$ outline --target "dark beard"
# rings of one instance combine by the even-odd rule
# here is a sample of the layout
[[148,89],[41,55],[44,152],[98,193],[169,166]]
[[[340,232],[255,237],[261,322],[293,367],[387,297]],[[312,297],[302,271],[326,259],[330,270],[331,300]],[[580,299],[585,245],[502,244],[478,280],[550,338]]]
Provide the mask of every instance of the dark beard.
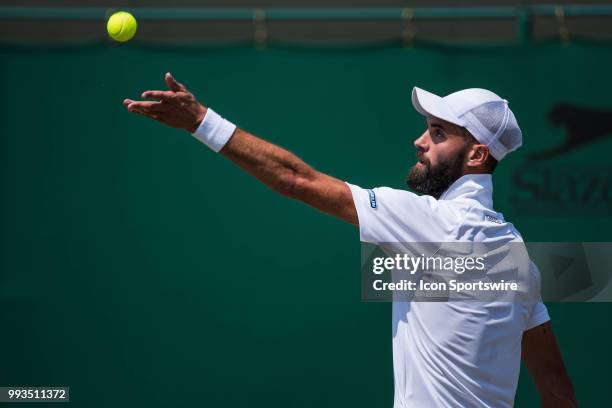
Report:
[[439,199],[443,192],[447,190],[450,185],[463,175],[463,165],[466,151],[447,161],[442,162],[433,168],[429,161],[423,161],[426,167],[418,168],[416,165],[411,168],[406,178],[406,182],[411,189],[416,192],[433,196],[434,198]]

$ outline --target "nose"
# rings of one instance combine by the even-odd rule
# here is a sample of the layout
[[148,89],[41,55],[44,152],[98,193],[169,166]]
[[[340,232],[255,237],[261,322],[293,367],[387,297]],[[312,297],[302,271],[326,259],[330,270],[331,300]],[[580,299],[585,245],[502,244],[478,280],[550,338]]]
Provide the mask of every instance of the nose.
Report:
[[414,141],[414,145],[417,150],[423,152],[427,151],[428,146],[426,140],[427,132],[424,132],[421,136]]

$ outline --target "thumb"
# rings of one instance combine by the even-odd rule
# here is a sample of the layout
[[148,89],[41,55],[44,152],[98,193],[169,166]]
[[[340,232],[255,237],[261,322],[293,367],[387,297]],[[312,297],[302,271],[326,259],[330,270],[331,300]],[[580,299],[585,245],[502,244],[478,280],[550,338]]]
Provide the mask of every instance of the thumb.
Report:
[[181,91],[186,92],[188,92],[185,86],[177,82],[174,78],[171,73],[170,74],[169,72],[165,74],[165,80],[168,86],[172,91],[177,92]]

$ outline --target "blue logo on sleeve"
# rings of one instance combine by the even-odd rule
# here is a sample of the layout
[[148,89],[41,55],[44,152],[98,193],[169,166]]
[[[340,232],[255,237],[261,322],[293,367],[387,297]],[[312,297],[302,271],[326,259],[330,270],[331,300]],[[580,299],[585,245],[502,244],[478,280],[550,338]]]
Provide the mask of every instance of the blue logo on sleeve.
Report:
[[376,196],[373,190],[371,189],[366,190],[368,191],[370,203],[371,208],[372,208],[376,209],[377,207]]

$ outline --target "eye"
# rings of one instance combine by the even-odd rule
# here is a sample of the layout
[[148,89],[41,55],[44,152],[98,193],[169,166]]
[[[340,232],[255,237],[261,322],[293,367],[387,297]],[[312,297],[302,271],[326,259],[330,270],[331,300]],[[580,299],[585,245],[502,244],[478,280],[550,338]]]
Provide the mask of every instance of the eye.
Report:
[[437,140],[441,140],[445,138],[445,134],[444,131],[438,128],[436,128],[433,130],[432,137],[433,139]]

